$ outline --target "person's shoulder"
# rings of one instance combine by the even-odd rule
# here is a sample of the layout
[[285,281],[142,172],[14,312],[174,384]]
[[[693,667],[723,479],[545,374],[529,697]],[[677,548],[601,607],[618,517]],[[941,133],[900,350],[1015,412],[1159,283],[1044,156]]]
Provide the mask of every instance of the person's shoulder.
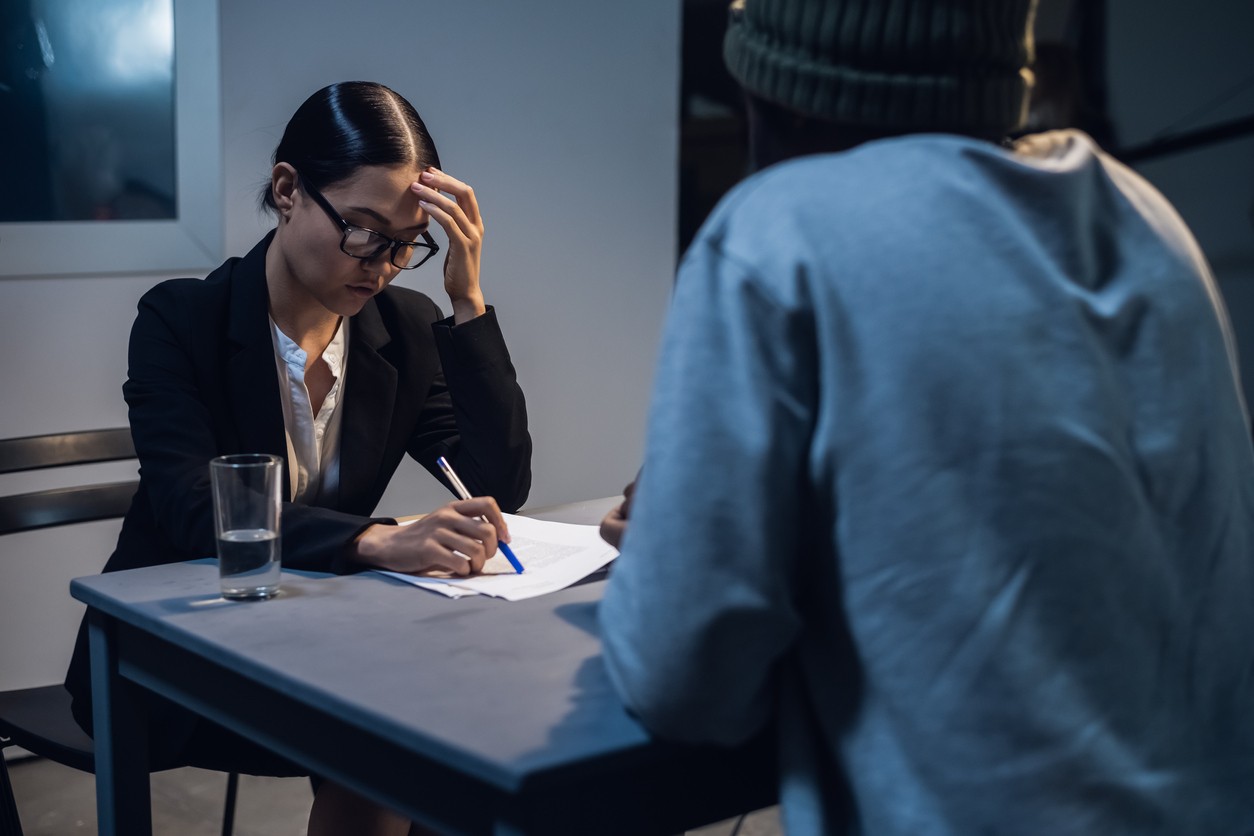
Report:
[[[807,281],[817,271],[830,276],[838,263],[845,281],[864,266],[896,257],[903,239],[918,238],[918,231],[949,220],[935,218],[939,207],[952,204],[957,190],[962,190],[962,155],[983,152],[977,140],[954,136],[917,134],[868,142],[845,151],[797,157],[766,168],[750,176],[728,192],[712,212],[684,256],[680,270],[717,271],[722,285],[731,286],[733,275],[781,298],[803,298]],[[982,143],[993,153],[1005,153],[993,143]]]
[[[217,339],[216,334],[225,334],[232,306],[232,278],[241,259],[232,257],[205,277],[183,277],[164,280],[147,290],[138,301],[136,319],[133,327],[138,334],[154,330],[176,333],[190,344],[203,343]],[[259,298],[264,306],[264,288],[260,288]]]
[[164,280],[153,286],[142,295],[140,303],[153,304],[195,304],[214,293],[214,289],[207,286],[205,278],[182,277]]
[[904,198],[908,189],[917,189],[939,178],[966,154],[981,152],[983,146],[993,153],[1003,153],[995,145],[951,135],[916,134],[867,142],[845,151],[802,156],[771,165],[747,177],[728,192],[709,218],[716,223],[755,222],[757,218],[783,215],[793,217],[819,212],[828,219],[842,212],[861,214],[886,200]]
[[930,180],[942,179],[963,160],[976,156],[1008,157],[1008,151],[994,143],[950,134],[910,134],[866,142],[844,151],[803,156],[773,165],[750,177],[742,185],[755,200],[792,189],[810,192],[836,187],[832,195],[854,205],[864,203],[869,196],[865,188],[917,186]]
[[204,277],[182,277],[163,280],[145,292],[141,298],[141,304],[161,306],[202,305],[211,303],[217,299],[225,300],[229,292],[229,282],[232,269],[241,259],[232,258]]
[[944,205],[956,192],[969,189],[975,169],[982,165],[998,165],[1011,159],[1011,152],[994,143],[950,134],[911,134],[867,142],[840,152],[808,155],[777,163],[747,177],[726,194],[709,217],[701,230],[700,242],[718,248],[723,243],[735,241],[814,239],[840,231],[850,231],[853,244],[866,231],[899,228],[905,215],[918,212],[923,207]]

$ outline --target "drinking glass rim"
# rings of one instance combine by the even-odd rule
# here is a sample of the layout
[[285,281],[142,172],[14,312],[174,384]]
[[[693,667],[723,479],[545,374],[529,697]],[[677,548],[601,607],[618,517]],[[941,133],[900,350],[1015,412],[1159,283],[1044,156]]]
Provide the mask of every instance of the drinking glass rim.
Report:
[[241,454],[230,454],[216,457],[211,460],[211,466],[225,468],[238,468],[270,464],[279,465],[282,461],[278,455],[258,453],[243,453]]

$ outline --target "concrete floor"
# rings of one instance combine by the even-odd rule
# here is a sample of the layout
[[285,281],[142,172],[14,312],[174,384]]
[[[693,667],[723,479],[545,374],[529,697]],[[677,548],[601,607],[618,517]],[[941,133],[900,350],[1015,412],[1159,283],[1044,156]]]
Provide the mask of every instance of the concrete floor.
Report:
[[[25,836],[61,836],[97,834],[93,776],[44,759],[26,759],[8,764]],[[192,768],[185,768],[152,774],[153,836],[218,836],[221,832],[226,774]],[[313,795],[307,779],[241,776],[237,800],[235,835],[240,836],[303,836]]]
[[[8,764],[25,836],[63,836],[96,834],[94,777],[43,759],[25,759]],[[216,836],[220,835],[226,780],[225,774],[186,767],[152,775],[153,836]],[[304,835],[312,794],[308,779],[245,776],[241,776],[237,801],[235,835],[240,836],[299,836]],[[737,836],[778,836],[782,833],[775,807],[748,815]],[[695,836],[730,836],[736,823],[733,819],[690,832]]]

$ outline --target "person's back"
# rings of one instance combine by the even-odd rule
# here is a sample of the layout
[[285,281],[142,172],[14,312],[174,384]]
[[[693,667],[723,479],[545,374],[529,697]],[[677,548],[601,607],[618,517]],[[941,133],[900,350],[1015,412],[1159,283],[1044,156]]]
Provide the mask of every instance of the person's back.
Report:
[[1103,157],[1081,133],[1033,137],[1011,152],[992,143],[943,135],[912,135],[774,166],[739,186],[708,221],[682,265],[654,394],[647,452],[626,541],[602,608],[607,663],[617,686],[648,727],[671,738],[729,742],[742,739],[774,717],[781,737],[782,804],[789,831],[829,833],[844,827],[872,834],[1077,833],[1240,833],[1254,830],[1254,605],[1254,458],[1225,317],[1197,246],[1168,205],[1136,175]]

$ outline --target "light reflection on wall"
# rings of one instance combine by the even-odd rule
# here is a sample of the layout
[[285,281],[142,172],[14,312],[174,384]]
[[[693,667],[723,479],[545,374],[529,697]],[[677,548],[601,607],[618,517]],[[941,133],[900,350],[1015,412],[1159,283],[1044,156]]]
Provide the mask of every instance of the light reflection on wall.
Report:
[[106,84],[130,85],[170,85],[173,79],[174,26],[172,0],[138,0],[138,2],[105,4],[93,10],[100,19],[92,22],[91,16],[75,16],[83,23],[81,40],[87,44],[93,44],[100,50],[99,63],[106,73],[103,77]]
[[0,123],[24,126],[24,130],[5,130],[0,136],[0,181],[12,184],[0,209],[0,221],[164,219],[176,217],[173,43],[173,0],[0,0],[0,17],[6,54],[0,63]]

